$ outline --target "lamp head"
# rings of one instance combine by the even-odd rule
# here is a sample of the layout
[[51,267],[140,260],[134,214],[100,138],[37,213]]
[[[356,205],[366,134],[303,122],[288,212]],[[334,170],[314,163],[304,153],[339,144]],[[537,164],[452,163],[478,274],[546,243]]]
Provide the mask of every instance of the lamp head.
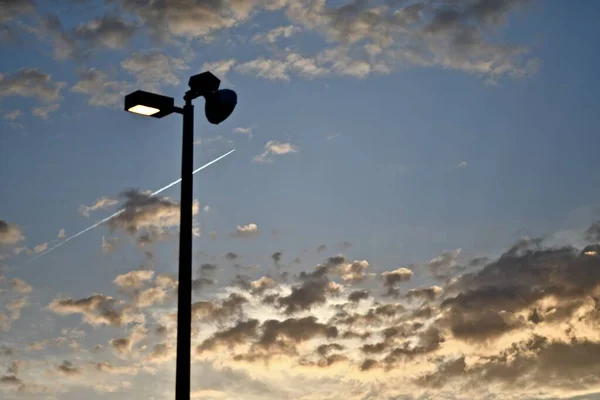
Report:
[[124,105],[125,111],[131,112],[137,114],[157,118],[161,118],[172,113],[174,109],[174,100],[173,98],[153,93],[138,90],[125,96]]
[[208,121],[213,124],[217,125],[227,119],[231,114],[235,108],[237,103],[237,94],[233,90],[227,89],[222,89],[206,95],[204,96],[206,101],[205,106],[205,114]]

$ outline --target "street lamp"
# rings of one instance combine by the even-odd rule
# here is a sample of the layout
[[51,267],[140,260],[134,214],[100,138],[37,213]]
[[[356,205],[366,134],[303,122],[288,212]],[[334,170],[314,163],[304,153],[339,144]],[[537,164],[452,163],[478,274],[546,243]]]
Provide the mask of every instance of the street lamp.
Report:
[[194,107],[191,100],[201,97],[205,98],[205,114],[208,121],[213,124],[219,124],[229,117],[237,104],[237,96],[234,91],[227,89],[219,90],[220,80],[210,72],[204,72],[189,78],[189,89],[184,96],[185,104],[183,108],[174,106],[174,98],[139,90],[127,95],[124,102],[125,110],[140,115],[161,118],[175,112],[183,115],[182,163],[180,213],[179,275],[178,296],[176,373],[176,381],[175,400],[190,400],[191,330],[192,317],[191,313],[192,291],[192,241],[193,165]]

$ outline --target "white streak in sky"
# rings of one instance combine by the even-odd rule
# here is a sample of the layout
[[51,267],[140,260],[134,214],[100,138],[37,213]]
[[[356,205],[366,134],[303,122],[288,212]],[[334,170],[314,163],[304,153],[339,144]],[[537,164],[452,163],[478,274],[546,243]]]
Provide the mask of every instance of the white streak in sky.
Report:
[[[126,209],[122,209],[105,218],[91,226],[67,238],[63,241],[59,243],[29,260],[30,263],[36,260],[52,251],[68,242],[108,221],[124,212]],[[193,171],[192,174],[193,175],[202,170],[222,159],[230,154],[236,150],[234,149],[230,151]],[[181,178],[177,180],[152,193],[151,196],[154,196],[164,191],[181,182],[182,180]]]

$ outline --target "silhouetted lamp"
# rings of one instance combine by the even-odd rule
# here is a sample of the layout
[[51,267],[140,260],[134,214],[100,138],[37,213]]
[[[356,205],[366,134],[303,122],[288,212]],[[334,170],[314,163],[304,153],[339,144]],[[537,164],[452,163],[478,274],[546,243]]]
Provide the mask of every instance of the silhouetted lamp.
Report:
[[205,114],[208,121],[212,124],[219,124],[228,118],[236,107],[238,97],[234,91],[227,89],[219,90],[220,80],[209,71],[190,77],[188,84],[190,88],[184,95],[185,104],[183,108],[175,106],[173,98],[140,90],[134,92],[126,96],[124,100],[124,110],[140,115],[161,118],[175,112],[183,115],[182,169],[180,215],[179,274],[178,296],[177,335],[176,384],[175,395],[175,400],[190,400],[191,329],[192,273],[192,250],[193,158],[194,116],[192,100],[202,96],[206,99]]
[[157,118],[161,118],[172,113],[174,110],[174,100],[173,98],[140,90],[138,90],[125,97],[125,110],[133,113]]

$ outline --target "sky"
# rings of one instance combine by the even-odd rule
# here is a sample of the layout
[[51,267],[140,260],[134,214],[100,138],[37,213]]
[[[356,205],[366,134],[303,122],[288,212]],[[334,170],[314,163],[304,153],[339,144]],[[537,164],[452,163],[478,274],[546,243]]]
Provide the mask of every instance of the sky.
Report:
[[[450,399],[600,399],[600,236],[599,81],[600,55],[596,43],[600,5],[597,1],[521,0],[172,0],[0,0],[0,391],[5,399],[172,399],[174,390],[179,210],[179,186],[149,195],[181,177],[181,117],[146,118],[123,111],[123,96],[138,89],[170,96],[181,106],[189,77],[209,70],[238,95],[238,105],[230,117],[217,126],[205,121],[203,98],[195,99],[195,169],[234,149],[231,154],[194,175],[192,377],[192,399]],[[65,240],[123,208],[125,212],[63,244]]]

